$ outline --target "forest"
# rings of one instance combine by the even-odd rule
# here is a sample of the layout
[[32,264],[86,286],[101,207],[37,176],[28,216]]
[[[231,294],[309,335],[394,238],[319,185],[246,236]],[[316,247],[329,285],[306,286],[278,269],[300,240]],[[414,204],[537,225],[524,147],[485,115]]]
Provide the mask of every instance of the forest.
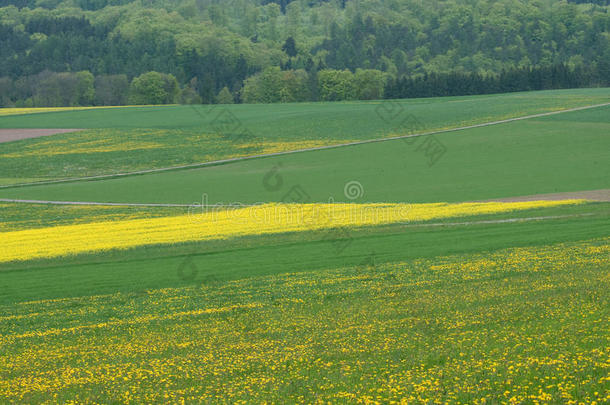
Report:
[[522,0],[197,0],[0,0],[0,105],[17,107],[189,103],[258,103],[424,97],[558,88],[610,86],[610,20],[608,1]]

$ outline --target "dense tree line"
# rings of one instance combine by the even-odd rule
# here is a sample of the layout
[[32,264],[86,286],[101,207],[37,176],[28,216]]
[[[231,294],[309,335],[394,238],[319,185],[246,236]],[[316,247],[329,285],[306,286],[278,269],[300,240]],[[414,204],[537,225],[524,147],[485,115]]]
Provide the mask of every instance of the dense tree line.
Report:
[[520,68],[504,71],[499,74],[483,75],[476,73],[433,73],[415,78],[405,77],[390,81],[385,88],[385,98],[407,98],[485,94],[537,90],[575,88],[593,86],[610,86],[610,71],[607,64],[602,71],[596,67],[584,67],[580,66],[572,69],[563,64],[553,66],[533,68]]
[[[160,72],[162,78],[147,76],[149,81],[174,88],[167,97],[158,95],[147,101],[214,102],[244,102],[285,102],[307,100],[334,100],[475,93],[561,87],[607,85],[610,54],[610,14],[607,0],[558,0],[538,1],[516,0],[349,0],[0,0],[0,98],[2,105],[75,103],[114,104],[144,101],[134,93],[142,83],[133,80],[149,72]],[[84,71],[93,75],[93,96],[67,96],[84,78]],[[569,70],[570,78],[548,78]]]
[[[243,86],[237,94],[232,93],[226,86],[213,96],[212,103],[229,104],[237,102],[256,103],[363,100],[484,94],[533,90],[572,88],[591,86],[610,86],[608,64],[601,70],[597,67],[581,67],[571,68],[564,64],[550,67],[518,68],[504,71],[499,74],[485,74],[456,72],[450,73],[432,73],[421,76],[395,78],[382,71],[371,69],[357,69],[355,74],[348,70],[282,70],[278,67],[270,67],[246,79]],[[181,87],[174,75],[156,72],[148,72],[136,77],[130,82],[125,74],[94,76],[88,71],[72,73],[44,71],[38,74],[13,80],[8,77],[0,78],[0,105],[22,107],[145,104],[197,104],[203,101],[197,90],[199,86],[196,78]]]

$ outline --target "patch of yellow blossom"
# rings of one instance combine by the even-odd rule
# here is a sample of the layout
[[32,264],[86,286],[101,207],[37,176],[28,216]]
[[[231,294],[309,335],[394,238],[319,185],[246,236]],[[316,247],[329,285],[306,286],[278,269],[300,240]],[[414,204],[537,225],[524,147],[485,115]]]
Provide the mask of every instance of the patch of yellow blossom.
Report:
[[25,108],[0,108],[0,116],[18,115],[40,113],[54,112],[71,111],[98,109],[118,108],[137,107],[146,107],[152,105],[127,105],[123,106],[104,106],[82,107],[47,107]]
[[0,233],[0,262],[46,258],[90,252],[129,248],[146,245],[171,244],[192,241],[215,240],[251,235],[259,235],[290,232],[312,231],[331,228],[369,226],[457,217],[500,213],[520,210],[582,203],[583,199],[554,201],[466,203],[398,204],[375,203],[369,204],[282,204],[272,203],[228,209],[217,209],[192,205],[188,215],[170,217],[101,222]]
[[69,111],[83,110],[90,109],[96,107],[41,107],[39,108],[0,108],[0,116],[17,115],[29,114],[40,113],[52,112]]
[[38,144],[28,145],[28,150],[18,152],[2,154],[2,158],[17,158],[43,156],[52,156],[74,154],[82,154],[132,151],[163,148],[167,146],[157,142],[135,141],[120,141],[115,143],[107,139],[101,139],[85,142],[78,142],[78,139],[69,138],[73,142],[65,142],[61,143],[56,140],[55,144],[50,143],[48,147],[41,147],[43,144]]
[[[318,140],[283,141],[279,142],[267,141],[259,143],[244,143],[236,145],[240,149],[253,150],[251,149],[258,150],[260,154],[270,154],[295,150],[316,148],[333,145],[334,144],[354,142],[349,140],[332,140],[330,139],[326,140],[320,139]],[[248,155],[243,153],[239,153],[234,155],[236,157]]]

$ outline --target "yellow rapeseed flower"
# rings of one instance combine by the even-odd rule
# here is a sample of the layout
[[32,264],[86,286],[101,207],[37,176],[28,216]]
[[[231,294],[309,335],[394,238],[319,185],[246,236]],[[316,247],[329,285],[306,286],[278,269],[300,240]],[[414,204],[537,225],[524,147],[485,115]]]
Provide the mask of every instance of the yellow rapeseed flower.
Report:
[[193,241],[226,239],[234,237],[291,232],[311,231],[341,227],[369,226],[404,222],[421,221],[473,215],[498,213],[528,209],[579,203],[583,200],[565,200],[559,201],[466,203],[398,204],[373,203],[367,204],[281,204],[273,203],[229,209],[215,209],[193,206],[188,215],[166,217],[97,222],[0,233],[0,262],[16,261],[115,249],[123,249],[146,245],[169,244]]
[[127,105],[125,106],[104,106],[82,107],[48,107],[26,108],[0,108],[0,116],[17,115],[39,113],[51,112],[68,111],[73,111],[95,109],[119,108],[132,107],[145,107],[149,105]]

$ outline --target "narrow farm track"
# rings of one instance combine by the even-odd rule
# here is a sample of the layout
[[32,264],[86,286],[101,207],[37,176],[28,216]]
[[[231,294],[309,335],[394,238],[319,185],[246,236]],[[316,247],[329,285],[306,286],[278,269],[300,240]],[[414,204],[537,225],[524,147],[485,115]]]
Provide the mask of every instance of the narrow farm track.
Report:
[[[14,199],[8,199],[0,198],[0,202],[11,203],[37,204],[50,205],[65,205],[88,206],[103,206],[126,207],[194,207],[192,208],[201,207],[201,203],[184,204],[170,203],[133,203],[111,202],[101,202],[79,201],[64,201],[42,200]],[[208,206],[212,208],[217,207],[231,207],[229,208],[250,207],[260,205],[258,204],[211,204]]]
[[579,217],[591,216],[594,213],[583,213],[581,214],[558,215],[552,216],[522,217],[508,218],[505,219],[489,220],[472,221],[443,223],[433,223],[411,224],[406,225],[403,227],[438,227],[461,226],[492,224],[512,223],[521,222],[537,221],[561,219]]
[[231,158],[205,162],[168,167],[112,174],[60,179],[7,185],[0,185],[0,189],[13,188],[38,185],[52,184],[83,181],[91,181],[140,175],[169,171],[193,169],[226,164],[248,160],[287,155],[306,152],[339,148],[351,146],[411,138],[459,131],[508,123],[518,121],[549,116],[603,107],[610,106],[610,102],[599,104],[530,115],[453,128],[389,137],[314,147],[287,151],[262,154]]
[[66,205],[89,206],[104,206],[127,207],[190,207],[194,204],[175,204],[169,203],[165,204],[161,203],[128,203],[98,202],[76,201],[63,201],[41,200],[13,199],[7,199],[1,198],[0,202],[11,203],[37,204],[56,205]]
[[[606,202],[610,202],[610,189],[600,189],[575,192],[569,192],[533,195],[501,198],[487,200],[467,201],[472,203],[489,202],[517,202],[540,201],[553,201],[575,199],[582,199],[591,201]],[[26,199],[12,199],[0,198],[0,202],[9,203],[39,204],[54,205],[98,206],[135,207],[201,207],[201,203],[184,204],[174,203],[136,203],[114,202],[76,201],[38,200]],[[210,204],[210,207],[230,207],[235,208],[252,206],[256,206],[261,204]]]
[[592,190],[573,192],[567,192],[522,196],[503,198],[488,200],[484,202],[520,202],[544,200],[549,201],[569,199],[584,199],[592,201],[610,202],[610,189],[601,189],[597,190]]

